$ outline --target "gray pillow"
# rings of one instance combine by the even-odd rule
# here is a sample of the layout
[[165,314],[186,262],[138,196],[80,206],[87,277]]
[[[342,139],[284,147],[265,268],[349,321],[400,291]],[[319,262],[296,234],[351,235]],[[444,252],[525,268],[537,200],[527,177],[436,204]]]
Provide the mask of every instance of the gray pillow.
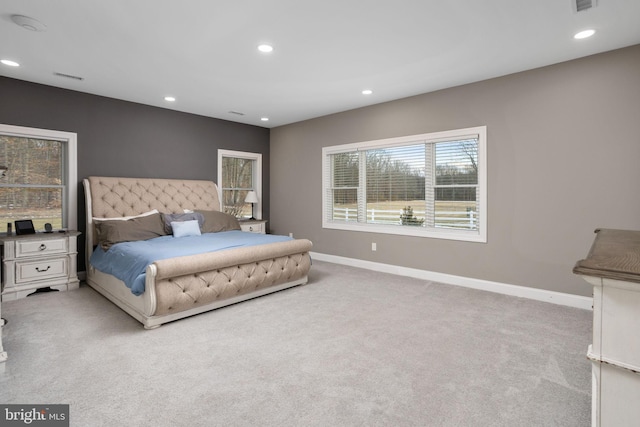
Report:
[[108,250],[112,245],[120,242],[146,240],[168,234],[164,231],[164,222],[160,213],[155,213],[151,215],[124,220],[114,220],[96,221],[95,225],[99,244],[104,250]]
[[163,214],[165,232],[169,235],[174,233],[171,226],[171,222],[180,222],[193,220],[197,220],[201,230],[204,223],[204,218],[202,214],[195,212],[190,213],[183,213],[167,214]]
[[224,231],[237,230],[241,229],[239,222],[234,216],[218,211],[207,211],[197,210],[194,212],[201,214],[204,218],[204,223],[200,230],[204,233],[211,233]]

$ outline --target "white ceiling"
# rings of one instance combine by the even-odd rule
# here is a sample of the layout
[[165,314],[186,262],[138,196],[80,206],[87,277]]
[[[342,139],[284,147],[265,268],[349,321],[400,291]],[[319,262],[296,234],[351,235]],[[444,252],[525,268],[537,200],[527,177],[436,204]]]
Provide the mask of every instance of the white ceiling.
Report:
[[[573,0],[395,0],[241,0],[231,1],[209,0],[1,0],[0,5],[0,59],[11,59],[21,64],[20,68],[0,65],[0,75],[48,85],[264,127],[273,127],[342,111],[526,70],[640,43],[640,0],[598,0],[597,6],[585,12],[575,12]],[[29,16],[47,25],[44,32],[29,31],[13,23],[10,16],[16,14]],[[589,27],[598,31],[591,39],[573,40],[574,33]],[[271,55],[258,52],[257,45],[267,42],[275,46]],[[82,81],[55,76],[55,72],[82,77]],[[168,104],[163,98],[170,94],[178,100]],[[373,89],[373,95],[362,95],[362,89]]]

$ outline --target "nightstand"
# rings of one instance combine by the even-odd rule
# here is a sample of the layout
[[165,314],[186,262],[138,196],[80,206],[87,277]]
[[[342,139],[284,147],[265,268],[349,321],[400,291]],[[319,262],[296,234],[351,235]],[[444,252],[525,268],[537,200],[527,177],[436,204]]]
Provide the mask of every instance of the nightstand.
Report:
[[262,234],[266,234],[266,226],[267,220],[261,220],[255,219],[257,220],[241,220],[239,221],[242,231]]
[[59,290],[71,290],[79,287],[79,281],[77,275],[77,236],[81,233],[77,231],[65,231],[67,232],[40,233],[25,235],[0,235],[0,245],[2,245],[2,301],[13,300],[25,297],[38,289],[48,287]]

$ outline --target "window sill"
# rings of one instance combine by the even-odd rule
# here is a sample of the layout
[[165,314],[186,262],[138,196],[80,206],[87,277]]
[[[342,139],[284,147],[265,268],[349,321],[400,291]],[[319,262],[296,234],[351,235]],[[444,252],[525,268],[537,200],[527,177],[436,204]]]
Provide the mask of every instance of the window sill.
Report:
[[401,235],[424,238],[431,238],[482,243],[488,242],[486,236],[477,231],[467,230],[458,230],[446,228],[431,228],[404,226],[392,226],[380,224],[367,224],[357,223],[331,222],[325,221],[322,228],[341,230],[363,232],[384,234]]

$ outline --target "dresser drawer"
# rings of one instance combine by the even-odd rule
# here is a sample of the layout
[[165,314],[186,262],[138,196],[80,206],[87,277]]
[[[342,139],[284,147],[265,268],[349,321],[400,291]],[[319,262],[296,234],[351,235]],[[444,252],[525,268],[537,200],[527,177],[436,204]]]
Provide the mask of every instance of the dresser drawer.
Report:
[[60,257],[62,258],[43,259],[35,261],[17,261],[15,265],[16,276],[15,280],[16,284],[38,280],[52,279],[53,278],[64,277],[68,275],[68,264],[67,257]]
[[58,239],[29,240],[21,241],[16,241],[16,258],[22,257],[48,255],[50,254],[67,253],[67,239],[63,238]]

